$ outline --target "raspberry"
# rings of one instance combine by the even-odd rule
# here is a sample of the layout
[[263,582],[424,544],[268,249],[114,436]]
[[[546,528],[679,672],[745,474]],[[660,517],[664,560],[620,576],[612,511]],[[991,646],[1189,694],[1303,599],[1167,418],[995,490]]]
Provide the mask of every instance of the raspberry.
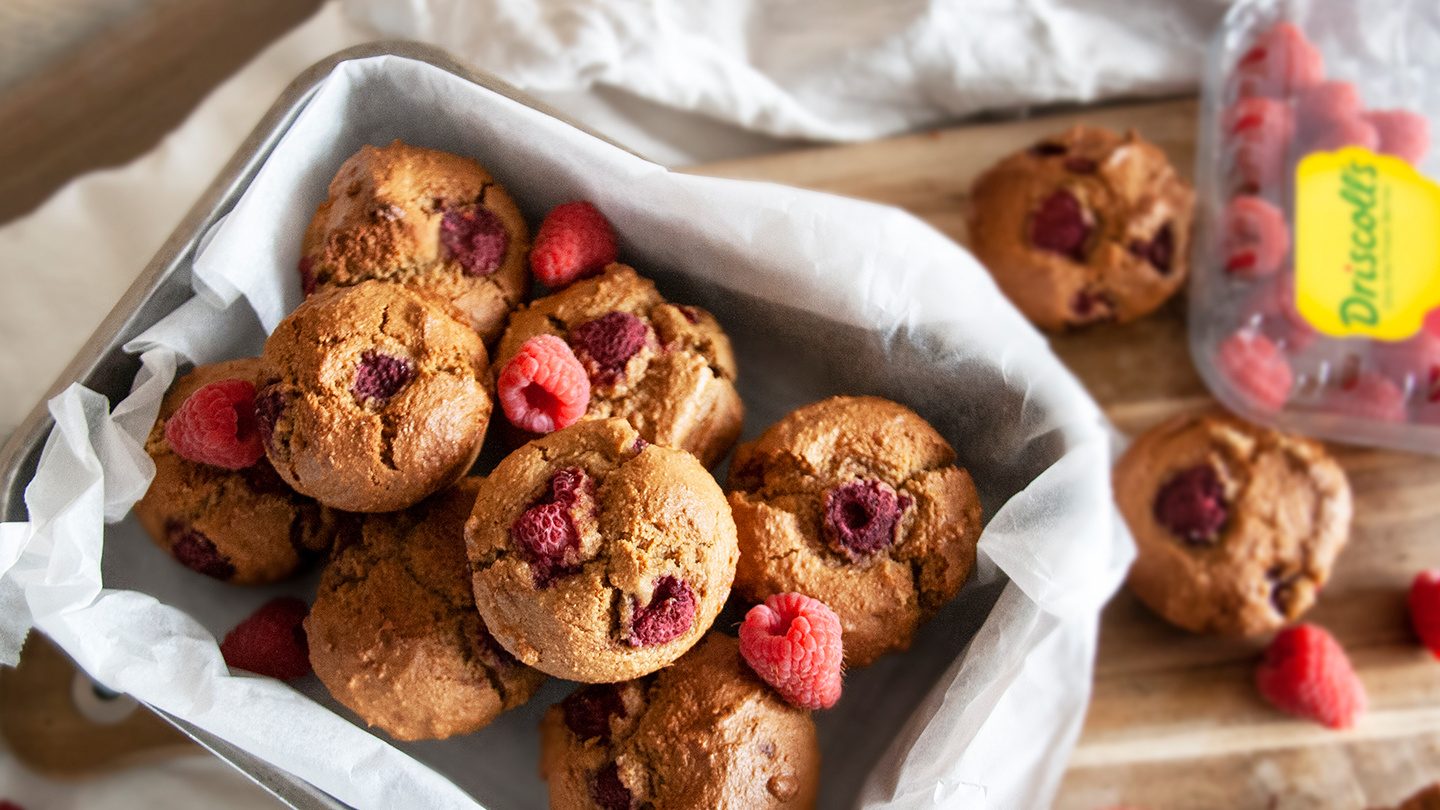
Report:
[[1354,671],[1342,647],[1327,631],[1314,625],[1302,624],[1281,631],[1270,644],[1257,671],[1256,680],[1260,693],[1277,708],[1285,712],[1317,721],[1330,728],[1349,728],[1364,710],[1367,702],[1363,685]]
[[1155,521],[1191,545],[1209,545],[1215,543],[1228,518],[1228,504],[1223,484],[1212,466],[1204,464],[1180,472],[1167,481],[1158,491],[1153,507]]
[[1435,658],[1440,659],[1440,569],[1431,569],[1420,572],[1413,581],[1409,591],[1407,601],[1412,627],[1422,643],[1432,654]]
[[1172,272],[1175,250],[1173,224],[1166,222],[1150,241],[1135,240],[1128,246],[1131,254],[1148,261],[1160,275],[1167,276]]
[[628,639],[629,645],[641,647],[663,644],[682,636],[693,627],[697,606],[696,596],[690,585],[677,577],[666,575],[657,579],[649,605],[642,607],[635,601],[631,631]]
[[1363,111],[1363,103],[1358,89],[1350,82],[1333,80],[1322,82],[1306,89],[1299,93],[1296,100],[1296,116],[1301,129],[1308,131],[1323,129],[1335,122],[1359,118]]
[[548,433],[574,423],[584,416],[590,400],[590,382],[585,370],[568,345],[561,339],[552,335],[538,335],[527,340],[501,373],[497,383],[498,397],[506,416],[513,425],[532,433]]
[[508,247],[509,235],[499,217],[487,209],[478,207],[451,209],[444,214],[440,227],[440,241],[461,266],[465,276],[481,277],[490,275],[500,267]]
[[308,675],[312,671],[308,656],[308,643],[303,624],[308,612],[308,605],[302,600],[292,597],[279,597],[268,602],[229,632],[219,646],[225,661],[231,667],[283,680],[290,680]]
[[172,554],[176,560],[189,569],[222,581],[228,580],[236,573],[233,565],[206,535],[179,521],[167,521],[166,532]]
[[612,717],[624,717],[628,714],[621,695],[615,684],[598,684],[584,687],[573,692],[561,702],[561,708],[566,726],[581,740],[597,738],[603,743],[608,743],[611,733],[610,721]]
[[1360,116],[1350,117],[1332,120],[1310,132],[1304,140],[1306,152],[1331,152],[1352,146],[1373,150],[1379,147],[1380,137],[1376,127]]
[[1332,392],[1325,401],[1330,411],[1361,419],[1386,422],[1398,422],[1406,420],[1406,406],[1404,393],[1398,385],[1389,379],[1373,372],[1362,372],[1353,379]]
[[264,447],[256,413],[255,386],[247,380],[228,379],[208,384],[191,394],[166,422],[164,430],[167,442],[178,455],[189,461],[235,470],[251,466],[264,455]]
[[1366,113],[1363,118],[1376,129],[1379,139],[1379,151],[1400,158],[1416,166],[1422,162],[1429,150],[1431,141],[1430,122],[1425,116],[1406,110],[1379,110]]
[[1426,316],[1423,323],[1423,330],[1432,335],[1440,336],[1440,307],[1429,312]]
[[359,403],[382,406],[412,380],[415,374],[414,364],[408,359],[385,354],[372,350],[363,352],[351,391]]
[[842,687],[842,629],[837,615],[823,602],[798,593],[772,595],[762,604],[752,607],[746,615],[739,632],[741,654],[754,672],[791,704],[806,709],[830,708],[839,700]]
[[1319,333],[1299,312],[1296,306],[1293,275],[1285,273],[1272,282],[1261,287],[1250,300],[1253,310],[1261,319],[1260,329],[1268,336],[1282,345],[1290,352],[1297,353],[1310,346],[1319,337]]
[[302,256],[298,263],[298,270],[300,277],[302,292],[305,297],[309,297],[316,290],[317,282],[313,270],[314,258],[307,256]]
[[570,332],[569,341],[574,347],[577,355],[586,366],[593,381],[602,383],[613,381],[622,374],[628,361],[646,345],[650,332],[649,326],[639,318],[629,313],[616,311],[574,327]]
[[557,288],[565,286],[580,278],[596,274],[615,261],[618,254],[616,237],[609,222],[592,204],[582,201],[574,201],[556,207],[547,214],[540,227],[530,254],[530,264],[533,275],[548,287]]
[[577,468],[564,468],[552,476],[547,493],[523,512],[511,527],[511,536],[532,567],[537,587],[544,588],[558,576],[574,572],[579,565],[580,533],[575,521],[575,512],[583,499],[593,499],[593,481],[584,471]]
[[1252,190],[1274,187],[1282,183],[1289,150],[1295,134],[1294,116],[1287,102],[1261,97],[1241,98],[1225,114],[1224,128],[1233,156],[1233,166],[1242,186]]
[[624,784],[619,776],[618,763],[612,761],[597,772],[591,785],[591,799],[603,810],[632,810],[633,800],[631,792]]
[[1217,368],[1229,378],[1231,385],[1255,407],[1270,411],[1279,410],[1288,399],[1294,380],[1290,364],[1270,339],[1252,330],[1243,329],[1233,334],[1219,345],[1215,361]]
[[912,503],[909,497],[897,494],[888,484],[877,480],[867,479],[854,481],[830,489],[823,496],[823,533],[832,547],[852,562],[859,562],[890,546],[895,540],[901,514]]
[[1290,249],[1290,233],[1283,211],[1258,196],[1244,195],[1233,198],[1225,210],[1224,227],[1226,270],[1234,275],[1245,278],[1257,278],[1275,273],[1280,269]]
[[1296,26],[1287,22],[1282,22],[1262,33],[1251,48],[1242,55],[1235,66],[1239,93],[1243,96],[1265,96],[1283,98],[1318,83],[1323,79],[1324,67],[1322,55]]
[[1039,249],[1058,253],[1079,262],[1084,260],[1086,246],[1094,227],[1088,222],[1080,201],[1070,192],[1062,189],[1055,192],[1045,199],[1032,215],[1029,234],[1032,245]]
[[1371,345],[1371,353],[1381,371],[1397,381],[1413,376],[1419,386],[1424,387],[1432,377],[1440,375],[1440,336],[1423,330],[1414,337],[1404,342],[1375,341]]

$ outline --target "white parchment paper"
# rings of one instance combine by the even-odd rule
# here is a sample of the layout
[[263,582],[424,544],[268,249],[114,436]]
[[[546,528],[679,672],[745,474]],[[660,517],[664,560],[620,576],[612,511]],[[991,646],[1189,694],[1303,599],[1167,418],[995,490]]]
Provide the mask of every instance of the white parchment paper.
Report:
[[655,279],[667,297],[714,310],[735,342],[749,438],[800,404],[836,393],[877,393],[913,406],[949,438],[981,488],[987,519],[976,576],[957,599],[920,632],[911,651],[850,674],[840,706],[818,715],[824,760],[822,807],[1041,807],[1050,801],[1087,704],[1100,608],[1118,585],[1133,553],[1110,506],[1108,435],[1099,410],[967,253],[921,222],[894,209],[784,187],[677,175],[428,65],[389,56],[345,63],[323,84],[193,264],[197,296],[130,344],[145,362],[131,395],[109,412],[105,397],[75,386],[50,403],[57,424],[27,494],[30,522],[0,525],[0,655],[11,661],[30,622],[54,639],[99,681],[193,722],[359,807],[544,808],[546,794],[538,776],[538,717],[571,686],[552,680],[530,703],[469,738],[396,746],[364,729],[310,678],[291,685],[226,671],[214,639],[277,593],[313,596],[314,580],[247,590],[212,581],[176,565],[126,515],[154,472],[142,444],[177,365],[256,354],[265,335],[300,299],[295,267],[303,228],[341,162],[361,145],[399,139],[478,157],[509,188],[533,223],[552,205],[573,198],[591,199],[612,219],[621,237],[621,256]]

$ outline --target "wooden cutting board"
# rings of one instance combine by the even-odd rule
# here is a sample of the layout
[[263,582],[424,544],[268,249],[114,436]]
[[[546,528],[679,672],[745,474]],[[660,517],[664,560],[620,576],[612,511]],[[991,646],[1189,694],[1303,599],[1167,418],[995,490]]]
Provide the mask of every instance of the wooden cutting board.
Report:
[[[1440,664],[1417,646],[1408,629],[1403,596],[1417,568],[1440,566],[1440,459],[1335,446],[1355,489],[1357,500],[1354,534],[1323,597],[1307,618],[1332,630],[1347,648],[1368,689],[1371,709],[1354,731],[1335,732],[1276,713],[1258,698],[1251,681],[1262,643],[1197,637],[1168,627],[1122,591],[1104,612],[1092,705],[1056,807],[1091,810],[1118,805],[1140,808],[1357,808],[1394,804],[1426,782],[1440,780]],[[862,144],[809,150],[697,167],[695,173],[772,181],[897,205],[922,218],[963,244],[967,239],[962,209],[972,180],[1001,156],[1082,121],[1119,129],[1133,128],[1165,149],[1187,176],[1193,168],[1197,105],[1191,100],[1114,107],[1005,123],[969,126]],[[1120,429],[1132,435],[1172,415],[1213,403],[1188,356],[1181,299],[1139,323],[1053,337],[1054,351],[1074,370]]]

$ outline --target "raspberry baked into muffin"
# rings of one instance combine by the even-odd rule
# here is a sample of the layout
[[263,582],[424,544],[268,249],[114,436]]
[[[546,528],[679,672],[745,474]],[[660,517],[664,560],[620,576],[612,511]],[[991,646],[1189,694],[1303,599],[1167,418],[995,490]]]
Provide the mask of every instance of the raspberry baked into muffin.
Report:
[[529,443],[505,458],[481,485],[466,532],[476,603],[493,636],[522,662],[554,676],[586,682],[612,682],[646,675],[676,660],[709,628],[730,593],[736,557],[735,527],[722,492],[708,472],[688,453],[647,443],[624,419],[585,420]]
[[692,452],[708,468],[720,460],[739,437],[744,408],[735,387],[736,366],[730,343],[715,318],[700,308],[667,303],[651,283],[624,264],[612,264],[599,276],[578,281],[558,293],[536,300],[514,314],[497,350],[495,368],[502,377],[499,393],[503,401],[508,393],[504,375],[506,367],[532,338],[549,334],[565,340],[588,375],[590,395],[584,418],[625,418],[647,441]]
[[923,418],[898,403],[874,397],[836,397],[798,408],[735,453],[728,484],[729,498],[741,545],[734,590],[750,603],[762,602],[774,593],[799,592],[828,604],[842,621],[846,665],[863,667],[887,651],[907,649],[917,628],[957,594],[973,567],[981,523],[981,506],[970,475],[954,465],[955,451]]
[[405,508],[463,476],[477,457],[492,408],[486,351],[477,333],[450,317],[440,302],[403,286],[373,281],[315,293],[279,324],[266,343],[263,355],[268,379],[257,400],[265,451],[278,473],[297,490],[335,508],[361,512],[383,512]]
[[1351,491],[1345,473],[1318,442],[1257,427],[1217,411],[1176,417],[1144,433],[1115,466],[1114,483],[1118,504],[1136,540],[1139,554],[1129,576],[1129,587],[1138,598],[1167,621],[1192,632],[1247,636],[1270,632],[1298,618],[1312,606],[1348,536],[1352,513]]
[[305,295],[325,286],[347,286],[372,279],[402,283],[426,290],[453,304],[459,313],[489,343],[498,338],[509,312],[520,303],[527,288],[526,256],[529,246],[529,229],[511,197],[480,164],[471,159],[444,152],[407,145],[397,140],[385,147],[364,146],[341,166],[305,234],[299,270]]
[[1192,189],[1179,177],[1163,152],[1131,131],[1124,136],[1099,128],[1077,127],[1007,158],[981,176],[973,186],[969,222],[971,248],[1014,304],[1035,324],[1050,331],[1107,321],[1130,322],[1154,311],[1182,287],[1187,275],[1194,200]]
[[487,725],[502,712],[526,702],[545,678],[541,673],[520,664],[493,641],[475,609],[462,532],[475,500],[479,479],[468,478],[403,512],[366,517],[361,538],[338,552],[325,571],[305,625],[313,670],[333,696],[367,722],[400,740],[439,739],[473,732]]
[[180,563],[203,574],[236,584],[267,584],[287,579],[330,548],[339,515],[288,488],[264,457],[255,416],[255,385],[262,373],[259,359],[243,359],[201,366],[178,380],[165,398],[145,446],[156,467],[155,478],[133,511],[144,529]]
[[733,638],[713,632],[675,664],[644,680],[583,687],[549,710],[541,726],[542,775],[549,783],[551,807],[560,810],[612,810],[635,807],[755,810],[814,807],[818,784],[820,757],[815,726],[808,712],[785,703],[748,669]]

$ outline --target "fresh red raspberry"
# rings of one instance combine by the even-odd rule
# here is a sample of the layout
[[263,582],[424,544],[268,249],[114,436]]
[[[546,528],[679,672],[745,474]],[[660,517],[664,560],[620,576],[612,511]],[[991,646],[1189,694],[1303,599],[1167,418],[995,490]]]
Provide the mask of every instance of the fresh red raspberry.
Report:
[[633,810],[633,797],[631,792],[624,784],[619,775],[618,763],[612,761],[597,771],[591,785],[591,800],[603,810]]
[[1233,334],[1219,345],[1215,362],[1218,368],[1230,381],[1231,385],[1256,408],[1270,411],[1279,410],[1289,398],[1295,380],[1290,364],[1278,347],[1268,338],[1254,330],[1242,329]]
[[859,562],[872,556],[895,542],[901,516],[912,501],[909,497],[897,494],[889,485],[879,480],[866,479],[849,482],[826,491],[822,499],[824,521],[822,525],[823,533],[831,546],[852,562]]
[[1440,337],[1422,329],[1414,338],[1400,342],[1376,341],[1371,343],[1371,354],[1381,372],[1396,380],[1402,380],[1412,376],[1420,387],[1424,387],[1432,377],[1440,376]]
[[449,209],[442,218],[440,229],[440,241],[461,266],[464,275],[474,277],[489,276],[501,266],[508,247],[509,235],[499,217],[488,209],[477,207]]
[[631,630],[627,640],[630,645],[639,647],[660,645],[676,639],[688,632],[693,626],[698,607],[697,598],[691,586],[683,580],[673,576],[666,575],[659,578],[655,584],[650,602],[642,607],[635,601]]
[[1400,158],[1414,165],[1419,165],[1429,151],[1431,143],[1431,131],[1429,119],[1424,116],[1408,110],[1376,110],[1365,113],[1364,119],[1376,129],[1379,139],[1379,151]]
[[381,407],[415,377],[415,366],[408,358],[398,357],[371,350],[362,354],[351,391],[353,396],[361,403],[372,403]]
[[1031,244],[1036,248],[1064,255],[1080,263],[1085,257],[1087,245],[1094,227],[1087,219],[1083,206],[1071,192],[1062,189],[1054,192],[1041,203],[1039,208],[1032,214],[1029,235]]
[[1262,97],[1241,98],[1225,113],[1224,128],[1231,151],[1234,170],[1242,187],[1253,192],[1282,184],[1288,157],[1295,133],[1294,115],[1289,104],[1284,101]]
[[1422,643],[1432,654],[1435,658],[1440,659],[1440,569],[1430,569],[1418,573],[1411,586],[1407,600],[1412,627]]
[[1268,647],[1256,675],[1258,690],[1269,702],[1282,711],[1319,722],[1330,728],[1350,728],[1365,709],[1367,701],[1365,690],[1340,644],[1325,630],[1314,625],[1303,624],[1280,631]]
[[594,481],[580,468],[564,468],[553,474],[546,494],[524,511],[511,527],[511,536],[531,565],[537,587],[544,588],[557,577],[577,570],[580,560],[580,534],[575,519],[577,509],[593,507]]
[[593,382],[601,384],[614,381],[622,374],[629,360],[644,348],[650,337],[650,328],[643,320],[630,313],[615,311],[570,329],[569,339],[578,357],[586,367]]
[[742,656],[759,677],[774,688],[785,700],[798,707],[808,709],[830,708],[838,701],[842,688],[842,629],[837,615],[823,602],[798,593],[772,595],[765,602],[750,609],[739,630],[740,649]]
[[1423,323],[1423,330],[1432,335],[1440,336],[1440,307],[1429,312],[1426,316]]
[[1291,353],[1302,352],[1318,339],[1319,333],[1299,312],[1296,306],[1293,273],[1285,272],[1269,283],[1261,286],[1250,299],[1251,310],[1260,317],[1260,330]]
[[1308,132],[1325,128],[1335,122],[1359,118],[1363,111],[1363,102],[1359,91],[1353,83],[1335,80],[1321,82],[1301,91],[1296,98],[1296,117],[1300,129]]
[[1304,144],[1303,152],[1332,152],[1351,146],[1372,150],[1379,149],[1380,139],[1377,127],[1359,115],[1331,120],[1306,133],[1301,140]]
[[1239,58],[1235,70],[1239,93],[1243,96],[1264,96],[1284,98],[1320,82],[1324,74],[1323,58],[1319,51],[1294,24],[1282,22],[1260,34],[1252,47]]
[[1231,200],[1225,211],[1224,220],[1224,250],[1226,258],[1226,270],[1233,275],[1244,278],[1257,278],[1270,275],[1280,270],[1290,249],[1290,232],[1284,213],[1273,204],[1257,196],[1243,195]]
[[596,684],[583,687],[573,692],[562,701],[561,706],[564,721],[568,729],[581,740],[598,739],[603,743],[608,742],[611,735],[611,719],[628,715],[621,693],[615,684]]
[[1209,545],[1215,543],[1228,518],[1228,502],[1223,484],[1214,468],[1207,463],[1180,472],[1166,482],[1157,493],[1152,512],[1157,522],[1178,537],[1192,545]]
[[308,605],[302,600],[292,597],[279,597],[268,602],[229,632],[219,646],[225,661],[231,667],[283,680],[290,680],[308,675],[312,671],[308,656],[308,642],[303,623],[308,613]]
[[228,379],[211,383],[195,391],[166,422],[164,430],[167,442],[178,455],[190,461],[235,470],[249,467],[264,455],[264,448],[256,413],[256,389],[251,382],[238,379]]
[[584,416],[589,405],[590,383],[587,373],[569,346],[561,339],[552,335],[538,335],[527,340],[499,376],[497,386],[498,397],[507,418],[514,426],[531,433],[544,434],[569,426]]
[[1404,391],[1394,382],[1376,372],[1362,372],[1332,392],[1326,397],[1326,405],[1331,411],[1360,419],[1385,422],[1400,422],[1406,420],[1407,410]]
[[617,259],[618,251],[616,237],[608,220],[590,202],[574,201],[557,206],[547,214],[540,227],[530,254],[530,267],[536,279],[551,288],[563,287],[580,278],[597,274]]

